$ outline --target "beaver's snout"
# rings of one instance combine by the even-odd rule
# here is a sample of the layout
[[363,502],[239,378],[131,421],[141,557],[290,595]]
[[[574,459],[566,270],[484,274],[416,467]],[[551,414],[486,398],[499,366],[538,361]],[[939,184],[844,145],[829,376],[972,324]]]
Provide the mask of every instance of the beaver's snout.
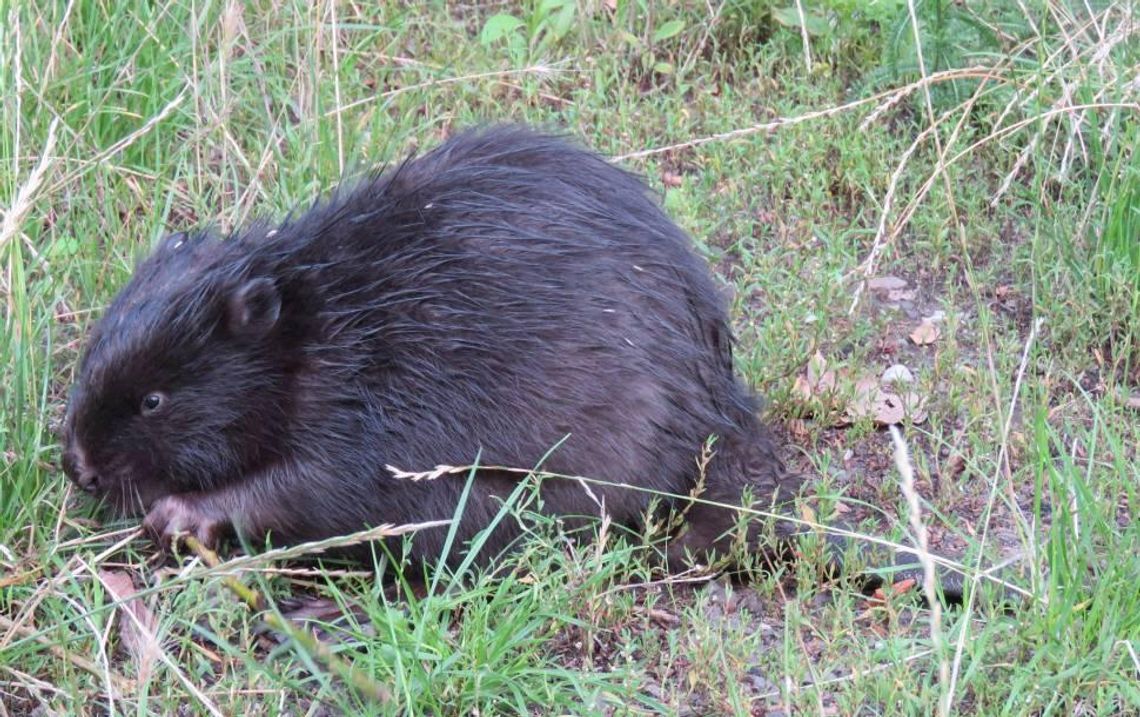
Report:
[[93,495],[99,491],[99,477],[96,471],[89,466],[83,454],[82,450],[77,447],[70,447],[63,452],[62,461],[63,469],[68,478],[79,487],[86,492]]

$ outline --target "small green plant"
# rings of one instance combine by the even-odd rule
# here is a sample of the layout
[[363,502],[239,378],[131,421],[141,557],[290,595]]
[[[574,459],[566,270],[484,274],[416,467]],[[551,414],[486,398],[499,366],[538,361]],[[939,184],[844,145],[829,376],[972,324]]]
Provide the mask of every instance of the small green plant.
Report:
[[[994,26],[977,15],[986,8],[973,8],[948,0],[915,0],[913,21],[905,3],[899,3],[894,22],[886,28],[887,43],[884,52],[881,77],[893,82],[905,76],[913,76],[923,68],[929,74],[970,64],[980,55],[1001,51],[1002,41]],[[941,102],[960,103],[971,89],[972,83],[963,81],[941,84],[931,89],[931,98],[936,104]],[[921,51],[921,66],[918,58]]]
[[879,38],[882,29],[906,17],[904,0],[826,0],[819,3],[781,3],[770,11],[775,25],[802,42],[804,35],[808,38],[816,64],[825,62],[835,67],[859,68],[876,66],[881,52]]
[[480,42],[487,49],[501,44],[505,45],[512,62],[521,63],[536,59],[568,35],[573,28],[577,12],[577,4],[572,0],[538,0],[523,17],[508,13],[498,13],[491,16],[484,22],[480,35]]
[[644,70],[663,75],[673,75],[676,68],[661,51],[661,44],[677,36],[685,29],[686,23],[683,18],[673,18],[655,25],[652,16],[643,17],[643,30],[640,36],[627,31],[620,34]]
[[1140,159],[1135,152],[1139,138],[1134,136],[1131,143],[1133,150],[1127,160],[1120,161],[1104,192],[1103,220],[1098,245],[1100,258],[1109,264],[1108,269],[1113,265],[1119,266],[1132,275],[1135,286],[1140,286]]
[[1140,160],[1136,153],[1140,146],[1140,134],[1132,127],[1130,140],[1121,144],[1130,149],[1119,152],[1116,161],[1108,165],[1101,180],[1101,218],[1098,232],[1094,232],[1090,244],[1091,258],[1090,265],[1094,294],[1091,304],[1100,307],[1112,356],[1126,375],[1134,373],[1140,361],[1140,338],[1137,334],[1140,318]]

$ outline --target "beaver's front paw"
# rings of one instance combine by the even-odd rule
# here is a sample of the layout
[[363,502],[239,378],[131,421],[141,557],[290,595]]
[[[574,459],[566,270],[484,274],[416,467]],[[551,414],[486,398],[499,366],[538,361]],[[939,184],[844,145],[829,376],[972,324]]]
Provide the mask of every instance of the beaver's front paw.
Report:
[[203,546],[214,549],[231,529],[228,517],[202,500],[189,495],[169,495],[154,501],[143,523],[143,527],[162,549],[170,549],[174,544],[188,536],[194,536]]

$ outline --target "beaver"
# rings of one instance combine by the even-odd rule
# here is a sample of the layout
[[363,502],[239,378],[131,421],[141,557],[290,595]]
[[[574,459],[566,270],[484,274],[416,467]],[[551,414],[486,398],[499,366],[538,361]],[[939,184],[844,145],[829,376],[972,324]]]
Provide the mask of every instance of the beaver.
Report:
[[[688,496],[702,480],[702,499],[739,505],[746,492],[766,506],[797,491],[799,480],[784,468],[771,432],[758,418],[759,400],[733,372],[733,337],[723,296],[688,235],[667,217],[642,179],[560,136],[515,124],[459,132],[428,153],[344,186],[278,225],[259,220],[225,238],[205,229],[169,235],[138,267],[92,330],[79,365],[64,421],[62,467],[75,484],[126,514],[146,513],[145,525],[162,540],[184,530],[210,545],[235,532],[284,544],[355,532],[374,525],[452,518],[464,480],[411,481],[394,476],[387,466],[420,471],[443,463],[529,468],[604,481],[586,488],[580,481],[542,481],[541,511],[569,519],[599,514],[599,500],[615,524],[636,526],[656,495]],[[478,470],[455,537],[466,542],[490,522],[521,477],[517,472]],[[672,552],[720,550],[737,516],[697,503],[687,513],[688,528]],[[410,558],[418,561],[439,553],[447,527],[417,533]],[[501,521],[483,549],[496,554],[521,534],[517,521]],[[711,459],[700,469],[701,450],[714,439]]]
[[[464,479],[407,480],[390,471],[480,463],[454,535],[462,546],[493,521],[522,475],[495,467],[531,468],[600,481],[549,479],[539,482],[537,509],[575,526],[604,511],[614,523],[637,529],[661,495],[685,502],[685,526],[665,550],[666,566],[728,554],[739,515],[712,504],[782,506],[799,491],[802,479],[782,462],[772,432],[758,417],[761,400],[735,373],[727,303],[689,236],[667,217],[643,179],[559,135],[517,125],[500,125],[462,131],[427,153],[345,185],[279,224],[258,220],[224,238],[207,228],[171,234],[140,264],[90,333],[68,402],[63,433],[62,467],[75,484],[125,514],[145,514],[144,526],[163,544],[184,532],[209,546],[231,536],[283,545],[356,532],[374,526],[451,519],[466,487]],[[423,563],[440,556],[449,527],[418,531],[403,559]],[[517,520],[500,520],[481,544],[480,558],[500,554],[524,533]],[[361,559],[375,554],[366,544],[353,549]],[[775,532],[786,537],[793,527],[780,523]]]

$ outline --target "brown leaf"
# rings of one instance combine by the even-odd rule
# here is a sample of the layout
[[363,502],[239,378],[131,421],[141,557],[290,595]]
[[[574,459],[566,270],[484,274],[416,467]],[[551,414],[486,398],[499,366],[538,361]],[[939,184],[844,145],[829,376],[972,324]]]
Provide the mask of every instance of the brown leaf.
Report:
[[680,620],[678,616],[666,610],[658,608],[650,608],[648,611],[648,616],[661,627],[667,628],[675,626],[679,624]]
[[898,395],[880,390],[876,395],[873,404],[873,415],[875,423],[883,426],[896,424],[902,421],[906,413],[901,399]]
[[913,423],[918,424],[925,422],[927,415],[925,410],[926,398],[913,391],[907,391],[898,394],[905,414]]
[[826,360],[818,350],[817,350],[809,360],[806,371],[807,380],[809,384],[813,389],[818,386],[822,375],[826,370],[827,364]]
[[1140,395],[1131,395],[1125,402],[1125,406],[1130,409],[1140,411]]
[[817,395],[821,395],[834,392],[837,384],[837,375],[835,371],[826,371],[820,376],[819,380],[813,389]]
[[[799,441],[804,441],[810,437],[810,433],[804,420],[800,419],[787,419],[785,426],[791,435]],[[2,584],[2,579],[0,579],[0,584]]]
[[674,188],[682,186],[683,182],[683,178],[680,174],[666,170],[661,172],[661,179],[663,184],[668,187]]
[[228,48],[237,36],[244,31],[245,25],[243,15],[243,4],[238,2],[229,2],[223,14],[221,26],[222,30],[223,46]]
[[948,479],[955,479],[961,475],[965,470],[966,464],[963,456],[959,453],[955,453],[950,456],[945,465],[942,469],[941,474]]
[[934,343],[940,337],[940,332],[937,326],[931,321],[924,319],[910,334],[911,341],[920,346]]
[[851,419],[855,419],[869,416],[873,414],[873,407],[876,395],[879,391],[879,382],[875,377],[865,376],[856,381],[854,389],[854,396],[847,406],[846,412]]
[[157,621],[154,615],[141,599],[131,597],[137,593],[129,574],[122,571],[98,570],[98,576],[107,591],[118,605],[120,635],[123,643],[135,660],[140,683],[145,683],[161,653],[161,647],[156,635]]
[[792,389],[794,394],[805,400],[812,398],[812,388],[810,382],[805,376],[797,375]]

